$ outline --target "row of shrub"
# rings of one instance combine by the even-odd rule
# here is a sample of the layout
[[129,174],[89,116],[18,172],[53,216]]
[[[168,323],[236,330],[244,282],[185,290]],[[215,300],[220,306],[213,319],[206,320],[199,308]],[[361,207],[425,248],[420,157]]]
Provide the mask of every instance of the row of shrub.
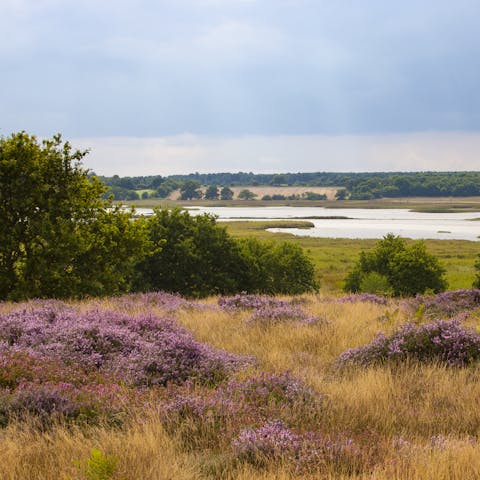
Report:
[[7,138],[0,138],[0,268],[0,300],[18,300],[28,298],[65,298],[107,295],[138,291],[165,290],[195,297],[217,294],[228,294],[241,291],[294,294],[317,289],[313,265],[299,246],[286,243],[281,244],[263,243],[252,239],[236,241],[210,215],[192,216],[179,210],[156,210],[152,217],[134,219],[134,212],[125,211],[103,198],[106,188],[98,179],[82,168],[81,161],[87,152],[75,151],[59,135],[39,143],[35,137],[22,132]]
[[[17,300],[34,297],[59,298],[114,295],[127,292],[166,290],[193,297],[241,292],[276,294],[295,294],[318,290],[318,285],[312,263],[298,244],[261,242],[255,239],[235,240],[210,215],[193,216],[181,211],[156,210],[152,217],[134,219],[134,214],[112,206],[111,202],[102,198],[107,188],[80,165],[87,152],[74,151],[59,135],[39,143],[35,137],[22,132],[7,138],[0,138],[0,269],[0,300]],[[380,241],[372,252],[361,252],[359,260],[347,278],[345,287],[347,291],[399,296],[407,296],[431,290],[435,293],[446,289],[445,271],[436,258],[427,252],[422,241],[410,244],[390,234]],[[479,273],[474,285],[480,283]],[[480,272],[480,261],[475,268]]]

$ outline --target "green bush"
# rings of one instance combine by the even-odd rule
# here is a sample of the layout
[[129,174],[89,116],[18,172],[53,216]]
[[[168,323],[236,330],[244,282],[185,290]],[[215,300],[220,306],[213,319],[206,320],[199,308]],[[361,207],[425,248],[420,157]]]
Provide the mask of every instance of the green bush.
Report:
[[313,264],[305,254],[302,248],[297,243],[280,243],[260,242],[253,238],[240,241],[243,256],[246,260],[248,268],[247,273],[248,277],[247,284],[240,290],[255,293],[280,294],[298,294],[306,292],[317,291],[319,286],[315,279],[315,273]]
[[223,200],[232,200],[233,198],[234,193],[231,189],[226,186],[225,186],[221,189],[220,194],[220,199]]
[[89,458],[82,462],[78,462],[78,465],[84,476],[88,480],[111,480],[115,472],[117,466],[118,460],[116,457],[106,455],[101,451],[95,448],[91,450]]
[[475,262],[474,266],[476,270],[476,277],[473,283],[473,287],[475,288],[479,288],[480,290],[480,254],[479,257],[477,261]]
[[360,285],[360,291],[365,293],[369,293],[384,296],[389,296],[393,294],[392,288],[386,276],[374,271],[365,274],[361,276]]
[[225,228],[218,226],[213,216],[207,215],[190,216],[188,212],[178,210],[156,209],[153,215],[146,220],[146,230],[151,247],[146,257],[137,264],[136,288],[143,291],[160,290],[175,292],[194,297],[237,292],[247,267],[241,255],[239,246],[226,232]]
[[[445,271],[438,261],[436,257],[428,253],[423,242],[419,241],[407,246],[404,240],[392,234],[388,234],[376,244],[375,250],[368,252],[361,252],[360,257],[354,268],[348,275],[345,282],[345,291],[358,292],[378,293],[369,291],[373,288],[386,288],[387,292],[391,291],[396,296],[410,296],[430,290],[437,293],[445,290],[447,285],[444,275]],[[384,286],[380,285],[383,280]]]
[[247,200],[252,200],[256,198],[257,196],[257,194],[247,189],[242,189],[238,194],[238,199]]
[[181,195],[179,196],[183,200],[190,200],[201,199],[203,195],[200,189],[201,185],[199,182],[192,180],[186,180],[180,188]]
[[293,294],[316,290],[318,286],[314,278],[314,268],[312,263],[297,244],[260,242],[254,238],[238,241],[229,236],[225,228],[217,224],[215,218],[210,215],[190,216],[188,212],[177,210],[156,209],[154,215],[146,220],[146,229],[151,250],[137,266],[137,279],[136,288],[143,291],[160,290],[174,292],[193,297],[202,297],[218,294],[230,294],[244,291],[254,293],[285,294]]

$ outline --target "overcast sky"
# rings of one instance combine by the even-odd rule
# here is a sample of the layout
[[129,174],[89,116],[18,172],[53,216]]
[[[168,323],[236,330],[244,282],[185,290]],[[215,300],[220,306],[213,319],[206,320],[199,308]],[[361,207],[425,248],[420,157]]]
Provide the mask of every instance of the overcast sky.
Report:
[[189,0],[0,0],[0,135],[23,130],[41,137],[60,132],[76,146],[92,149],[84,164],[100,174],[140,175],[216,171],[255,171],[480,170],[480,2],[476,0]]

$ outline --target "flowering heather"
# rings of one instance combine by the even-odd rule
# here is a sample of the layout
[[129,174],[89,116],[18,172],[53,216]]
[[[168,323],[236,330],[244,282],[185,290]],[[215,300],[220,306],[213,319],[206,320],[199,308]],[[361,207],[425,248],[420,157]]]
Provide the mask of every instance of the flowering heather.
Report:
[[115,303],[118,307],[126,309],[133,309],[137,307],[145,308],[154,307],[159,308],[168,312],[173,312],[181,308],[205,308],[204,304],[190,301],[178,295],[161,291],[156,292],[138,293],[124,295],[115,300]]
[[51,358],[46,358],[37,353],[20,349],[12,348],[0,353],[0,388],[4,388],[15,389],[20,383],[37,381],[38,382],[61,382],[68,378],[68,382],[75,385],[82,385],[94,382],[102,382],[102,379],[98,372],[88,372],[84,370],[77,365],[67,365],[59,359]]
[[450,318],[460,313],[474,310],[480,308],[480,289],[462,289],[462,290],[443,292],[436,295],[419,295],[412,299],[406,300],[403,305],[409,310],[416,312],[421,311],[422,315],[429,317],[433,317]]
[[248,359],[216,350],[195,340],[192,335],[169,318],[162,318],[151,315],[145,315],[134,317],[116,312],[96,311],[81,313],[72,310],[62,310],[55,305],[50,309],[47,305],[37,309],[23,309],[6,314],[0,315],[0,354],[22,351],[46,359],[58,360],[67,365],[75,365],[78,369],[94,370],[114,375],[130,384],[139,385],[165,384],[169,382],[181,382],[189,378],[210,382],[219,380],[233,370],[252,362]]
[[0,390],[0,417],[4,425],[12,418],[24,418],[29,414],[41,420],[43,424],[47,424],[53,418],[89,422],[93,422],[100,418],[116,423],[120,418],[126,402],[126,392],[119,386],[115,384],[106,385],[96,384],[83,385],[79,387],[67,382],[22,382],[15,390]]
[[230,297],[220,297],[217,304],[223,309],[230,311],[257,309],[272,307],[283,307],[291,304],[286,301],[263,295],[241,293]]
[[388,303],[388,299],[385,297],[369,293],[362,293],[358,294],[353,294],[345,296],[341,298],[336,301],[338,303],[348,303],[365,302],[369,302],[374,303],[380,305],[385,305]]
[[242,431],[232,444],[234,454],[238,459],[255,463],[260,463],[265,460],[270,459],[274,460],[283,459],[293,459],[297,456],[301,446],[301,441],[300,437],[289,429],[280,421],[273,420],[266,423],[259,428],[255,429],[246,429]]
[[222,445],[222,449],[246,427],[259,427],[272,418],[284,420],[290,425],[316,425],[321,414],[321,396],[316,394],[288,373],[276,374],[263,374],[241,381],[231,381],[221,384],[215,389],[195,385],[189,382],[178,386],[172,386],[159,398],[161,419],[167,431],[182,437],[182,444],[196,447],[203,442],[205,447],[206,436],[209,447]]
[[352,364],[356,364],[365,366],[389,360],[403,360],[409,358],[424,362],[441,361],[453,366],[463,366],[480,359],[480,335],[472,329],[462,326],[458,320],[454,319],[449,321],[441,320],[418,326],[412,323],[404,323],[393,335],[387,336],[383,333],[378,334],[371,343],[364,346],[351,349],[341,354],[336,363],[340,366]]
[[230,393],[235,398],[250,406],[263,407],[275,404],[298,406],[308,404],[319,404],[322,398],[304,385],[300,380],[294,378],[289,372],[272,374],[262,373],[258,376],[242,381],[237,381],[233,380],[228,383],[226,388]]
[[218,301],[218,305],[223,309],[231,312],[247,310],[255,310],[249,320],[249,323],[266,325],[290,321],[295,321],[307,325],[319,323],[320,319],[309,315],[300,308],[299,304],[305,303],[304,298],[300,301],[294,299],[290,301],[283,300],[263,295],[257,295],[241,293],[230,297],[221,297]]
[[255,429],[249,428],[242,431],[232,443],[234,457],[238,460],[251,463],[260,467],[271,461],[283,461],[298,473],[309,470],[316,471],[329,466],[348,473],[355,469],[355,464],[359,462],[361,453],[350,438],[342,438],[335,440],[324,438],[320,435],[310,432],[299,434],[293,432],[280,421],[274,419]]
[[196,392],[180,391],[171,399],[160,407],[160,419],[166,431],[181,439],[183,448],[208,448],[217,447],[229,438],[229,432],[242,422],[243,418],[241,405],[234,401],[224,392],[210,389]]
[[284,303],[285,304],[270,306],[263,306],[254,311],[248,322],[250,323],[267,325],[291,321],[299,322],[306,325],[316,324],[321,320],[316,317],[310,316],[299,307]]

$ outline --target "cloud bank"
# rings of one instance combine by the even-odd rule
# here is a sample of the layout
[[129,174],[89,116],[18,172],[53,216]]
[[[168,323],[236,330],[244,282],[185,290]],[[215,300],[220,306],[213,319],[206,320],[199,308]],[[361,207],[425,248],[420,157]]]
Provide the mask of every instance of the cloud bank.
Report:
[[0,81],[1,133],[24,129],[40,135],[49,135],[60,131],[69,137],[90,136],[164,137],[190,132],[199,135],[364,135],[430,131],[480,131],[480,62],[480,30],[478,26],[480,7],[478,0],[405,0],[401,2],[336,0],[107,0],[0,0],[0,61],[3,69]]
[[311,171],[428,171],[478,170],[480,145],[480,134],[452,133],[433,133],[374,135],[367,136],[351,135],[328,136],[324,135],[244,136],[229,137],[185,135],[156,138],[83,138],[74,140],[73,145],[78,148],[90,148],[91,152],[85,159],[84,164],[98,174],[110,176],[116,174],[123,176],[154,175],[166,175],[199,172],[252,171],[256,173]]

